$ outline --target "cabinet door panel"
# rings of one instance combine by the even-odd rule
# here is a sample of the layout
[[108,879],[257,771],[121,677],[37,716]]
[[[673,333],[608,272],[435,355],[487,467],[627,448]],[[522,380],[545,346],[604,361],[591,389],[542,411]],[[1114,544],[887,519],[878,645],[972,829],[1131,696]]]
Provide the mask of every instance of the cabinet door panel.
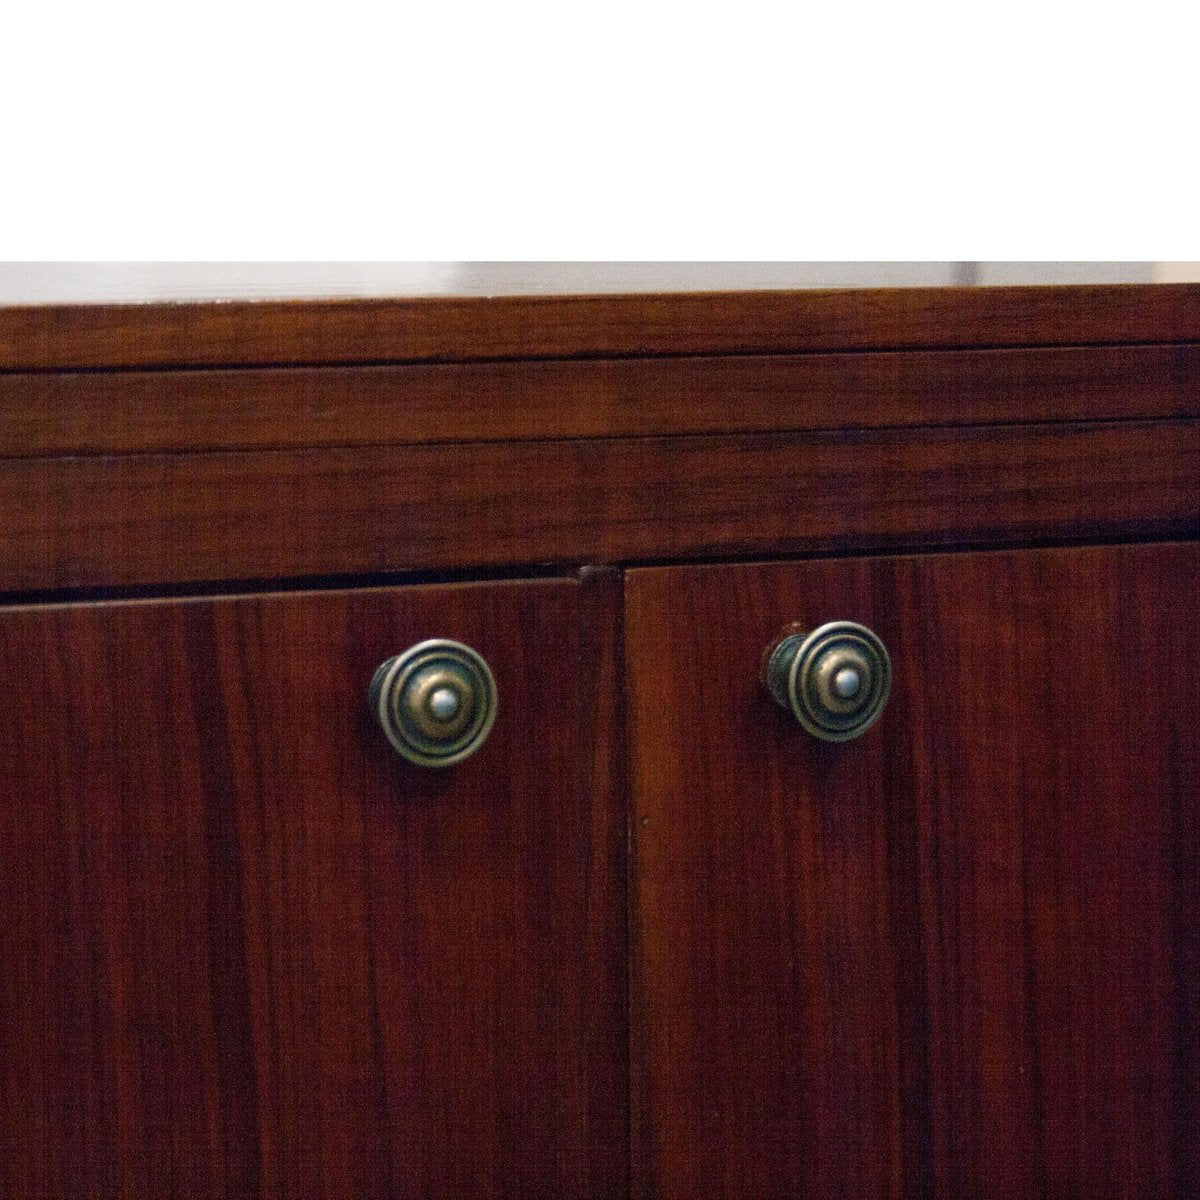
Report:
[[[1200,589],[1200,550],[1184,544],[642,570],[627,579],[627,652],[633,756],[633,1081],[636,1193],[647,1195],[1189,1196],[1197,1192],[1198,952],[1200,639],[1191,612]],[[894,659],[893,698],[878,725],[859,740],[835,746],[811,739],[757,683],[762,651],[789,621],[814,626],[836,618],[863,622],[881,634]]]
[[[621,1178],[623,1021],[621,948],[587,930],[621,923],[610,878],[619,867],[620,826],[582,770],[580,662],[587,659],[577,583],[552,581],[6,610],[0,614],[0,666],[9,711],[0,736],[2,1042],[4,1193],[14,1195],[600,1195]],[[499,715],[488,741],[472,758],[442,771],[412,767],[394,752],[367,710],[366,687],[379,661],[430,635],[469,642],[490,661],[499,689]]]

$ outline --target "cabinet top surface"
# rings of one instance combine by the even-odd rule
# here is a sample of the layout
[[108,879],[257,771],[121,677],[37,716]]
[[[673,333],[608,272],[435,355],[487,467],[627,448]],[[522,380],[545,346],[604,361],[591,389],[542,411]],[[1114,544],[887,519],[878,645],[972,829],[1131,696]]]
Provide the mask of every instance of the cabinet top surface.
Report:
[[885,350],[1200,342],[1200,283],[980,287],[816,288],[747,291],[398,296],[388,298],[215,301],[137,304],[40,304],[0,307],[0,371],[439,362]]

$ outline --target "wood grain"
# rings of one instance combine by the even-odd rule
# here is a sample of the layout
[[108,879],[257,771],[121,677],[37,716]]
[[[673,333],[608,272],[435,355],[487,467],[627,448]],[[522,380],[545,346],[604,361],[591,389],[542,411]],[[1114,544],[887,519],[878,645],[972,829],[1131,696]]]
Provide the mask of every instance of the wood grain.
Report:
[[935,1179],[942,1195],[1189,1197],[1200,1191],[1200,1114],[1195,1103],[1200,1064],[1200,736],[1197,732],[1199,638],[1189,614],[1200,586],[1200,547],[1185,544],[898,563],[894,587],[904,630],[895,645],[902,708],[910,714],[903,771],[912,773],[920,859],[921,918],[928,974]]
[[511,565],[542,562],[605,562],[1035,539],[1183,535],[1200,528],[1200,425],[1192,420],[810,434],[560,441],[212,454],[0,460],[0,589],[10,591]]
[[[610,725],[598,720],[584,737],[579,718],[612,702],[595,632],[582,639],[578,585],[550,582],[11,609],[0,612],[0,662],[9,713],[0,740],[0,1191],[9,1196],[614,1196],[624,1176],[624,987],[616,948],[624,930],[619,863],[621,817],[586,764],[606,760]],[[392,750],[365,709],[366,682],[381,659],[431,634],[465,639],[488,657],[499,683],[500,713],[489,741],[472,759],[442,773],[407,766]]]
[[1195,341],[1200,340],[1200,286],[1187,284],[1035,287],[871,289],[541,297],[537,296],[135,305],[35,306],[0,308],[0,370],[177,366],[280,365],[735,353]]
[[[1200,1076],[1200,736],[1196,729],[1200,636],[1189,618],[1200,581],[1200,547],[1191,544],[637,570],[628,574],[626,653],[633,752],[634,924],[632,1063],[636,1196],[759,1195],[1006,1197],[1192,1197],[1200,1187],[1196,1081]],[[760,653],[786,623],[859,619],[879,631],[895,660],[894,696],[880,723],[862,740],[836,747],[814,742],[757,684]]]
[[854,353],[288,369],[31,373],[0,374],[0,456],[145,452],[627,436],[1063,420],[1200,416],[1200,346],[1080,347],[1022,350]]
[[586,567],[579,573],[582,652],[579,683],[581,796],[587,801],[588,838],[583,864],[586,883],[587,914],[585,928],[586,1010],[585,1074],[588,1082],[587,1160],[592,1169],[590,1194],[615,1198],[629,1195],[628,953],[627,854],[628,745],[626,741],[623,666],[624,597],[622,571],[609,567]]
[[632,962],[631,1063],[635,1197],[819,1196],[870,1199],[921,1194],[928,1159],[921,959],[912,822],[893,799],[882,738],[869,737],[838,752],[823,753],[777,714],[757,680],[762,651],[789,621],[843,618],[886,626],[885,594],[873,606],[869,560],[773,567],[647,569],[628,572],[626,647],[632,774],[631,795],[634,953]]

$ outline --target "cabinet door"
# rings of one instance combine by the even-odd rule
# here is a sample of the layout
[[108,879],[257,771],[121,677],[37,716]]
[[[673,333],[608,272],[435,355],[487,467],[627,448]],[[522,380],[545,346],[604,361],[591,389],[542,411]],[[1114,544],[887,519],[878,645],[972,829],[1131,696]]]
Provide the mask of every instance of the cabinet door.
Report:
[[[1200,548],[1160,545],[637,570],[626,581],[632,756],[632,1060],[635,1196],[1191,1197],[1200,1194],[1200,1035],[1200,631]],[[895,672],[890,706],[865,736],[839,745],[815,740],[758,683],[763,649],[792,621],[813,627],[842,618],[871,626],[889,647]]]
[[[594,706],[604,638],[590,630],[578,583],[562,580],[12,609],[0,612],[0,762],[0,1191],[9,1196],[574,1196],[610,1194],[624,1185],[623,819],[591,781],[605,727]],[[367,709],[367,685],[380,661],[433,635],[465,641],[491,662],[500,709],[489,739],[473,757],[441,771],[410,765],[393,750]]]

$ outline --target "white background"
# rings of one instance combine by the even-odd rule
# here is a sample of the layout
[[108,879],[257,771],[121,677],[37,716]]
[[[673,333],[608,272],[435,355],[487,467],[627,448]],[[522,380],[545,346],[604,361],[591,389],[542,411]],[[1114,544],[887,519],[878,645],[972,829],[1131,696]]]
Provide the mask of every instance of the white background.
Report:
[[1137,5],[1012,0],[1002,5],[947,3],[676,3],[618,0],[601,4],[444,2],[440,4],[217,0],[203,6],[45,0],[0,11],[0,260],[463,263],[558,260],[785,262],[839,260],[1197,262],[1197,6],[1149,0]]

